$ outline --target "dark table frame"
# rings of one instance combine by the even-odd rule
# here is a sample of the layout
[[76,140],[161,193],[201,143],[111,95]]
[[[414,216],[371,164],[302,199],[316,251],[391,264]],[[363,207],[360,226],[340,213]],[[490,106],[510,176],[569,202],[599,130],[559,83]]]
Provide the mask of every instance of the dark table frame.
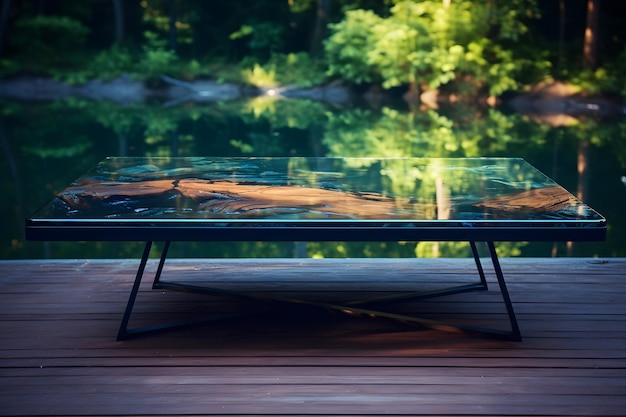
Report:
[[[419,324],[425,327],[447,331],[456,331],[486,335],[506,340],[521,341],[522,337],[493,242],[487,242],[491,258],[510,325],[510,330],[506,331],[481,327],[453,325],[439,321],[389,312],[374,307],[396,301],[402,301],[422,299],[455,294],[464,292],[488,289],[486,278],[475,242],[470,243],[480,279],[476,282],[432,291],[400,293],[391,296],[362,300],[354,300],[347,303],[333,303],[301,299],[283,298],[267,296],[258,296],[209,287],[190,285],[165,281],[161,279],[163,269],[171,241],[166,241],[159,262],[152,286],[153,289],[165,289],[210,294],[216,294],[256,301],[308,305],[345,313],[394,319]],[[169,323],[153,326],[129,329],[128,325],[149,257],[153,242],[147,241],[118,333],[117,340],[123,340],[146,333],[174,327],[178,327],[204,321],[203,319],[180,323]]]
[[[280,226],[269,224],[260,228],[257,223],[223,227],[179,226],[173,224],[122,226],[107,227],[78,222],[70,226],[41,225],[31,220],[27,226],[27,237],[32,240],[147,241],[116,339],[123,340],[146,333],[191,323],[172,323],[132,329],[128,328],[138,290],[144,275],[153,241],[166,241],[153,282],[153,289],[169,289],[211,294],[217,294],[254,300],[305,304],[333,310],[401,320],[441,330],[474,333],[507,340],[521,341],[522,337],[497,254],[494,241],[597,241],[605,239],[605,227],[535,227],[509,226],[506,221],[497,226],[474,227],[428,225],[413,227],[373,224],[369,226],[336,226],[332,224],[284,223]],[[258,241],[261,233],[264,241],[469,241],[479,276],[478,282],[434,291],[403,293],[384,299],[358,300],[345,304],[337,304],[314,301],[260,297],[213,288],[186,285],[162,280],[161,276],[171,242],[182,241]],[[466,326],[458,326],[433,320],[397,314],[381,310],[378,306],[396,301],[403,301],[449,295],[468,291],[487,290],[487,281],[475,242],[486,242],[510,325],[510,330],[504,330]]]
[[[501,220],[462,222],[457,220],[403,221],[363,220],[356,221],[292,220],[245,220],[241,219],[176,221],[164,219],[121,219],[104,223],[98,219],[49,219],[32,216],[26,220],[26,238],[30,240],[69,241],[142,241],[146,243],[118,333],[118,341],[145,333],[175,326],[181,323],[168,323],[156,326],[129,329],[128,325],[153,243],[159,241],[166,241],[153,282],[153,288],[179,290],[211,294],[219,294],[253,300],[303,304],[339,311],[403,320],[438,329],[476,333],[509,340],[520,341],[522,337],[496,251],[494,242],[503,241],[600,241],[606,238],[606,221],[600,216],[591,221],[543,220],[525,221]],[[179,241],[428,241],[463,241],[470,242],[480,281],[434,291],[401,293],[390,297],[359,300],[337,304],[318,301],[272,298],[232,292],[221,289],[188,285],[161,280],[170,244]],[[487,289],[487,280],[476,245],[477,241],[486,243],[510,324],[510,330],[504,330],[452,325],[432,320],[393,313],[380,308],[383,304],[414,299],[419,299]]]

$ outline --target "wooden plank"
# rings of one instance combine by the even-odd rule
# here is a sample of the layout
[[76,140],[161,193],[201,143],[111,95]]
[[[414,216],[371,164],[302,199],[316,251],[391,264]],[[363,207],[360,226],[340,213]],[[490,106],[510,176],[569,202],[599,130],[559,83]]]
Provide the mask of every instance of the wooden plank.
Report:
[[[138,397],[127,393],[114,396],[107,394],[73,395],[65,398],[54,395],[40,395],[36,402],[29,395],[7,398],[5,404],[5,410],[23,406],[26,415],[65,415],[86,414],[115,415],[141,414],[148,410],[148,415],[160,415],[179,414],[183,409],[187,414],[202,415],[262,414],[281,415],[313,414],[318,415],[337,414],[350,415],[359,409],[359,414],[376,415],[390,414],[403,415],[436,415],[441,413],[461,415],[565,415],[572,416],[596,415],[599,408],[612,415],[620,415],[626,405],[624,397],[608,396],[595,396],[592,401],[583,402],[578,395],[542,395],[523,396],[506,395],[505,401],[497,395],[478,396],[457,394],[439,395],[400,394],[378,395],[366,395],[347,387],[341,390],[320,390],[313,387],[308,392],[302,393],[268,391],[261,388],[249,395],[235,393],[227,396],[213,397],[208,389],[200,394],[188,394],[179,392],[163,393]],[[502,404],[503,400],[507,403],[505,408]]]
[[[501,260],[525,341],[518,343],[426,330],[386,320],[366,319],[302,309],[273,310],[248,319],[208,324],[121,342],[114,340],[138,262],[134,260],[3,261],[0,269],[0,416],[155,415],[347,415],[512,415],[599,416],[622,415],[626,405],[626,358],[625,259],[515,259]],[[223,287],[331,298],[337,290],[353,291],[358,284],[358,296],[374,295],[418,285],[465,282],[475,266],[467,259],[333,260],[172,260],[168,265],[167,278],[201,282],[208,275]],[[257,310],[261,307],[236,300],[151,290],[149,282],[141,288],[135,321],[170,319],[217,311]],[[459,318],[483,324],[499,324],[503,310],[491,274],[489,292],[462,294],[408,305],[410,311],[452,319]],[[152,260],[147,271],[155,272]]]

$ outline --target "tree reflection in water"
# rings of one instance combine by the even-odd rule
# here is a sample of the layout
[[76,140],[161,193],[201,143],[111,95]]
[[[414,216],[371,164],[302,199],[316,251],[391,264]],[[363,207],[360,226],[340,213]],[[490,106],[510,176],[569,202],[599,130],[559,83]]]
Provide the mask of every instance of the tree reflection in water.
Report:
[[[620,180],[626,172],[626,143],[621,139],[625,122],[587,119],[565,126],[552,127],[523,115],[496,108],[457,105],[437,110],[412,111],[402,106],[331,108],[318,101],[274,99],[261,102],[244,101],[219,102],[171,107],[140,105],[121,106],[113,103],[71,100],[49,104],[24,104],[13,102],[5,105],[1,122],[4,167],[1,184],[5,196],[2,213],[6,226],[2,231],[1,258],[70,257],[74,258],[135,257],[141,252],[141,244],[81,243],[64,242],[46,243],[24,241],[22,219],[106,156],[296,156],[385,157],[482,157],[491,156],[522,157],[608,218],[608,242],[567,245],[504,243],[498,245],[500,256],[626,256],[626,225],[620,208],[626,206],[626,189]],[[369,242],[355,243],[307,243],[304,251],[303,244],[243,242],[226,244],[188,243],[172,246],[172,256],[265,257],[304,255],[311,256],[388,257],[427,256],[471,256],[470,246],[459,243],[406,242],[392,243]],[[390,178],[390,186],[400,191],[416,178]],[[445,204],[444,188],[438,190]]]

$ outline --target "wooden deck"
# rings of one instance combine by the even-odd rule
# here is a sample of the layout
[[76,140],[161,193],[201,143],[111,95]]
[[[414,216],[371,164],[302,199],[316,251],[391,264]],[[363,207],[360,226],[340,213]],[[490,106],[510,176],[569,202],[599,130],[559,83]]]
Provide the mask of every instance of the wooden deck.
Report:
[[[121,342],[115,340],[138,260],[2,261],[0,269],[0,416],[69,416],[324,415],[555,416],[624,416],[626,409],[626,259],[502,259],[502,264],[524,339],[519,343],[426,329],[392,321],[298,308],[278,309],[242,301],[186,293],[155,291],[147,283],[140,291],[131,326],[218,312],[247,311],[253,315],[159,333]],[[333,297],[341,291],[365,294],[415,288],[464,280],[475,270],[471,259],[375,260],[293,260],[171,260],[166,270],[167,278],[191,280],[209,279],[227,288]],[[444,297],[403,306],[420,315],[494,326],[506,326],[496,284],[490,276],[490,290]],[[156,261],[151,261],[147,270],[154,272]]]

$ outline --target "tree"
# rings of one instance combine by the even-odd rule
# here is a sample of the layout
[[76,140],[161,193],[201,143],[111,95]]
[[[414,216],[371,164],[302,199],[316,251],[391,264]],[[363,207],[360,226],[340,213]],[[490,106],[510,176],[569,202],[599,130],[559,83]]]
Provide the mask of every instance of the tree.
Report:
[[115,43],[122,43],[125,37],[124,22],[124,11],[123,0],[112,0],[112,4],[114,13],[115,33]]
[[323,52],[323,40],[326,36],[329,15],[330,15],[332,0],[317,0],[317,9],[314,29],[313,31],[311,43],[311,55],[316,57],[321,55]]
[[5,35],[7,31],[8,20],[11,8],[12,0],[2,0],[2,7],[0,11],[0,56],[2,56],[4,45]]
[[599,6],[600,0],[587,0],[587,16],[585,32],[584,36],[583,57],[582,65],[583,69],[594,71],[597,67],[597,56],[598,34],[599,10]]
[[169,34],[169,47],[170,51],[176,53],[178,41],[177,36],[177,26],[178,12],[177,7],[176,0],[168,0],[169,18],[168,30]]
[[330,73],[355,82],[371,82],[380,79],[384,88],[409,85],[412,92],[417,93],[424,89],[434,89],[452,82],[467,82],[476,91],[484,90],[493,95],[498,95],[507,90],[517,88],[519,74],[526,68],[542,62],[534,56],[527,59],[515,55],[513,46],[528,32],[526,20],[536,14],[535,0],[512,0],[504,4],[469,0],[459,1],[448,4],[433,0],[427,1],[403,0],[395,2],[389,17],[381,17],[371,11],[361,10],[348,11],[342,21],[331,26],[332,32],[326,43],[326,49]]

